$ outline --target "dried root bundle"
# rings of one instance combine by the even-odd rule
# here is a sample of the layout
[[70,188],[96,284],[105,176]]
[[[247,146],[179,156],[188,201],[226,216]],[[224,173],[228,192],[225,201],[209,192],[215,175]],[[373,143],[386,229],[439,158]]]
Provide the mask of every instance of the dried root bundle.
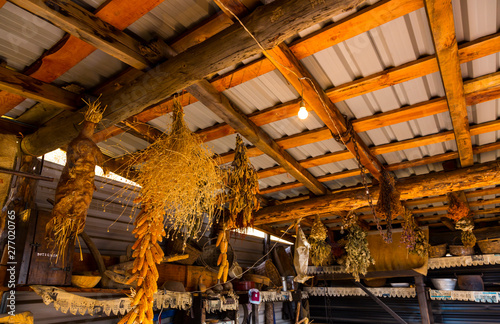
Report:
[[149,208],[148,212],[165,214],[165,222],[168,226],[167,237],[183,236],[186,241],[189,237],[196,238],[202,230],[203,217],[207,217],[210,226],[222,203],[221,194],[224,190],[224,177],[208,147],[204,145],[199,136],[190,131],[184,121],[182,107],[178,101],[174,101],[172,126],[170,132],[165,136],[159,139],[136,157],[136,161],[145,161],[140,168],[138,176],[134,181],[141,186],[140,201]]
[[461,236],[462,244],[467,247],[474,247],[476,243],[476,238],[474,234],[473,235],[474,224],[473,217],[466,217],[456,222],[455,227],[457,229],[461,230],[462,232]]
[[371,256],[367,241],[366,234],[357,223],[357,219],[353,211],[350,211],[344,220],[344,226],[349,232],[346,238],[347,242],[345,247],[346,251],[346,256],[344,264],[347,272],[352,274],[356,281],[359,281],[359,276],[366,274],[369,266],[375,262]]
[[392,226],[392,220],[403,214],[404,209],[400,201],[400,192],[396,189],[395,185],[395,181],[393,177],[387,172],[383,170],[380,180],[380,192],[379,196],[375,210],[376,217],[381,220],[387,220],[387,232],[383,239],[387,242],[392,242],[392,236],[391,232]]
[[127,283],[127,285],[137,280],[137,290],[131,301],[132,310],[120,320],[119,324],[148,323],[153,323],[153,310],[154,294],[157,290],[157,281],[159,276],[157,268],[157,264],[162,262],[164,255],[163,251],[159,245],[166,233],[163,224],[163,213],[156,211],[152,212],[144,207],[134,221],[135,228],[132,233],[136,236],[136,241],[132,248],[134,251],[132,255],[135,258],[132,271],[134,274]]
[[403,230],[401,237],[401,243],[404,243],[409,253],[415,254],[421,257],[425,257],[428,253],[429,246],[426,235],[422,229],[418,227],[414,220],[413,215],[408,209],[405,209],[402,226]]
[[448,213],[448,217],[452,219],[457,222],[464,218],[468,216],[469,212],[469,208],[466,203],[466,202],[461,200],[457,194],[453,192],[449,193],[448,192],[448,196],[449,206],[447,211]]
[[97,124],[102,120],[103,114],[104,111],[106,107],[101,107],[101,102],[98,100],[91,102],[83,101],[87,104],[88,108],[85,112],[84,116],[84,120],[92,123]]
[[228,209],[230,214],[226,224],[228,229],[239,228],[245,228],[253,225],[253,212],[258,210],[260,206],[257,196],[259,189],[258,178],[254,168],[251,164],[246,153],[247,150],[243,142],[242,138],[238,135],[236,139],[235,157],[228,173],[228,186],[229,192],[228,197],[229,203]]
[[[49,246],[53,246],[53,250],[57,250],[57,258],[62,257],[63,261],[68,244],[72,241],[75,241],[84,228],[87,212],[90,205],[95,188],[94,184],[95,166],[103,163],[104,159],[100,150],[91,137],[94,131],[96,123],[100,121],[103,113],[99,102],[89,103],[82,129],[77,137],[71,141],[68,146],[66,155],[67,159],[57,186],[56,190],[54,206],[52,210],[52,218],[46,226],[46,236]],[[97,119],[97,115],[101,116]]]
[[323,266],[331,264],[332,260],[332,249],[330,245],[326,242],[327,236],[327,230],[326,226],[322,223],[318,216],[316,219],[311,230],[311,233],[309,237],[310,249],[310,256],[312,263],[316,266]]

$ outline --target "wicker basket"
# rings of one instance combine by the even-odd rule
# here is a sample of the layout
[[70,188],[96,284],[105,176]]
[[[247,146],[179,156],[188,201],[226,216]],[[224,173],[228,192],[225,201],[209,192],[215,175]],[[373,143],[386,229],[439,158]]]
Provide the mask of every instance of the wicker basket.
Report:
[[494,239],[487,239],[478,241],[477,243],[480,249],[483,254],[499,254],[500,252],[500,238],[496,238]]
[[449,248],[450,249],[450,253],[455,256],[462,256],[473,255],[474,253],[474,248],[472,247],[468,247],[461,245],[450,245]]
[[443,257],[446,253],[447,244],[445,243],[446,244],[442,244],[434,246],[430,246],[429,249],[429,256],[430,258],[434,258]]
[[201,254],[201,250],[195,247],[192,243],[188,242],[183,250],[184,241],[180,238],[177,238],[173,240],[167,240],[166,245],[164,249],[165,255],[178,254],[189,254],[189,257],[186,259],[175,261],[177,263],[187,265],[193,265]]
[[268,277],[274,285],[278,287],[282,285],[281,277],[278,270],[271,260],[267,260],[262,263],[254,268],[256,274],[263,276]]
[[[219,267],[217,264],[218,258],[220,254],[220,249],[213,244],[210,245],[210,241],[211,242],[215,243],[216,239],[211,239],[207,241],[203,247],[203,249],[199,258],[199,262],[205,266],[209,271],[213,272],[218,273]],[[234,251],[231,245],[228,242],[227,258],[229,266],[229,271],[231,271],[233,266],[236,259]]]

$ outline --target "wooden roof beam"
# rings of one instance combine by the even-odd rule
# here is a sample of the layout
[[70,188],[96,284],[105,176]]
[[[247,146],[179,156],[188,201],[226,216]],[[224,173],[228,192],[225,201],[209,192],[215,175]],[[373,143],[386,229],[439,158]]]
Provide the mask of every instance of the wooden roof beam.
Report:
[[259,149],[279,163],[284,169],[316,195],[323,195],[329,192],[327,189],[292,157],[291,155],[284,150],[266,133],[252,122],[222,94],[215,89],[208,81],[204,80],[195,83],[187,88],[190,93],[227,123],[251,142],[255,144]]
[[[436,195],[443,195],[451,191],[457,191],[484,187],[497,184],[500,180],[500,167],[496,161],[488,163],[480,164],[469,167],[446,172],[439,172],[402,179],[398,179],[396,187],[401,194],[401,199],[404,200]],[[255,225],[285,220],[292,220],[317,214],[335,212],[360,208],[368,205],[364,192],[365,188],[357,188],[359,189],[337,191],[327,196],[316,197],[303,201],[287,204],[282,204],[261,209],[255,213]],[[374,200],[378,198],[379,191],[378,187],[372,187],[370,191],[371,195]]]
[[[305,37],[298,40],[291,44],[291,50],[299,60],[314,53],[308,49],[318,51],[330,47],[352,37],[367,31],[423,7],[422,0],[384,0],[366,7],[354,14],[347,17]],[[224,75],[210,81],[220,92],[235,86],[276,69],[267,58],[261,58]],[[165,114],[171,105],[172,98],[170,98],[158,107],[152,107],[143,111],[136,116],[139,121],[146,122]],[[193,37],[186,36],[186,44],[199,43],[210,36],[203,34],[207,27],[203,26],[199,35],[195,29]],[[180,41],[169,44],[176,52],[183,52],[187,47]],[[188,94],[181,96],[182,106],[197,100]],[[233,24],[227,15],[222,13],[218,16],[226,23]],[[110,133],[116,134],[120,130],[114,129]],[[105,139],[105,134],[100,134],[100,138]]]
[[[74,36],[66,34],[60,41],[47,51],[36,61],[28,68],[23,73],[29,75],[36,79],[49,83],[56,79],[78,63],[93,52],[96,48]],[[123,30],[164,0],[146,0],[138,2],[135,0],[112,0],[107,2],[95,11],[95,15],[118,29]],[[0,115],[4,114],[16,106],[24,100],[24,97],[6,92],[0,92]]]
[[473,164],[472,144],[471,140],[464,90],[457,45],[453,15],[452,3],[448,0],[424,0],[425,6],[438,61],[441,76],[445,91],[456,140],[460,160],[462,167],[469,166]]
[[134,39],[81,7],[69,1],[61,1],[51,0],[47,1],[37,0],[11,0],[11,2],[28,11],[47,20],[67,32],[102,50],[108,54],[138,69],[146,69],[151,63],[143,57],[140,52],[139,43]]
[[297,59],[289,49],[283,42],[274,48],[263,52],[266,56],[277,68],[285,78],[311,107],[332,133],[339,137],[346,147],[372,175],[378,179],[381,175],[383,168],[381,164],[376,158],[372,156],[368,148],[355,132],[349,132],[349,128],[347,122],[338,109],[330,100],[318,83],[314,78]]
[[0,89],[5,91],[52,105],[58,108],[69,110],[75,110],[77,105],[81,105],[80,96],[72,92],[60,88],[15,71],[0,66]]
[[[109,106],[104,113],[103,123],[99,125],[97,130],[101,130],[118,122],[132,116],[170,96],[176,92],[186,88],[195,82],[219,70],[232,65],[261,52],[260,46],[252,42],[244,28],[235,25],[219,33],[217,38],[213,37],[194,47],[190,51],[182,53],[150,70],[145,74],[137,79],[135,84],[125,86],[111,95],[101,97],[102,104]],[[258,7],[254,12],[244,19],[247,28],[258,36],[260,44],[266,49],[270,49],[296,33],[330,17],[360,4],[361,0],[326,0],[313,6],[306,0],[278,0],[266,5]],[[81,120],[81,116],[77,115],[68,116],[64,114],[52,120],[44,127],[23,139],[22,146],[24,151],[39,155],[66,144],[78,133],[79,129],[75,127]],[[279,17],[273,16],[274,10],[279,10],[283,14]],[[272,25],[267,24],[272,15],[274,21]],[[302,13],[300,17],[295,16],[296,11]],[[204,56],[204,61],[198,58]]]

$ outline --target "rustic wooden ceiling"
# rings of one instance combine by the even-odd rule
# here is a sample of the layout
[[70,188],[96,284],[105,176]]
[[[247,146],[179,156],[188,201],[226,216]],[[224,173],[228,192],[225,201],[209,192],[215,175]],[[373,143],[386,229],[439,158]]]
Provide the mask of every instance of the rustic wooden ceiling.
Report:
[[[446,192],[463,191],[473,207],[499,204],[500,188],[496,188],[500,178],[496,162],[474,164],[474,155],[499,149],[500,141],[473,147],[471,136],[500,131],[500,122],[496,120],[469,126],[467,107],[500,98],[500,71],[464,81],[460,65],[500,52],[500,33],[494,33],[457,46],[452,4],[445,0],[386,0],[359,7],[358,11],[290,43],[284,42],[299,32],[342,12],[363,5],[361,0],[283,0],[264,5],[257,1],[215,0],[222,11],[172,40],[159,39],[149,43],[123,30],[163,1],[109,0],[92,13],[69,1],[10,0],[16,5],[50,22],[67,33],[61,40],[24,71],[16,71],[6,66],[0,67],[0,111],[3,116],[29,97],[39,102],[14,121],[3,118],[2,122],[12,133],[23,132],[22,148],[26,154],[41,155],[66,144],[77,134],[82,115],[78,111],[83,96],[99,96],[108,107],[104,120],[93,138],[98,143],[125,132],[152,143],[163,132],[147,123],[170,112],[174,94],[184,106],[199,101],[224,122],[197,131],[207,143],[238,132],[253,144],[248,151],[251,157],[267,155],[277,162],[277,166],[257,170],[261,179],[287,173],[297,181],[261,189],[261,195],[268,206],[257,212],[256,226],[278,236],[284,224],[303,217],[303,225],[311,225],[310,219],[319,214],[325,223],[337,230],[341,220],[340,215],[356,207],[362,221],[374,219],[361,186],[332,191],[325,182],[359,175],[363,169],[375,183],[383,170],[393,171],[447,161],[457,161],[458,169],[397,180],[405,205],[418,214],[446,211]],[[325,90],[300,60],[425,7],[436,53]],[[271,138],[261,126],[296,116],[301,98],[246,115],[223,92],[274,70],[279,71],[287,82],[301,95],[325,126],[280,138]],[[440,73],[446,96],[348,121],[335,104],[365,94],[434,73]],[[66,88],[55,85],[53,81],[83,60],[97,48],[130,66],[93,89]],[[364,143],[359,133],[438,114],[449,111],[453,129],[370,147]],[[377,156],[455,139],[457,150],[385,165]],[[287,150],[333,138],[332,133],[345,145],[345,150],[297,160]],[[351,159],[359,155],[359,168],[314,177],[309,168]],[[279,201],[271,199],[269,194],[305,186],[310,194]],[[477,223],[498,221],[499,208],[473,210]],[[417,217],[419,223],[443,227],[447,222],[442,213]],[[118,171],[128,161],[126,156],[109,159],[109,165]],[[233,152],[221,153],[221,163],[232,162]],[[264,56],[246,64],[240,62],[260,53]],[[238,18],[261,44],[256,43],[239,23]],[[239,67],[221,75],[215,73],[235,65]],[[370,191],[376,201],[378,190],[375,185]]]

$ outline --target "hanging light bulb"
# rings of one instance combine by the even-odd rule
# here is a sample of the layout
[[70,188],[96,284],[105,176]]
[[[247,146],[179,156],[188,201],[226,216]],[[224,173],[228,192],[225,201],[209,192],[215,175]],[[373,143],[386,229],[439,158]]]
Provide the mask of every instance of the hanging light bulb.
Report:
[[308,116],[308,112],[305,106],[305,104],[304,100],[301,100],[300,104],[300,108],[298,114],[299,119],[305,120]]

